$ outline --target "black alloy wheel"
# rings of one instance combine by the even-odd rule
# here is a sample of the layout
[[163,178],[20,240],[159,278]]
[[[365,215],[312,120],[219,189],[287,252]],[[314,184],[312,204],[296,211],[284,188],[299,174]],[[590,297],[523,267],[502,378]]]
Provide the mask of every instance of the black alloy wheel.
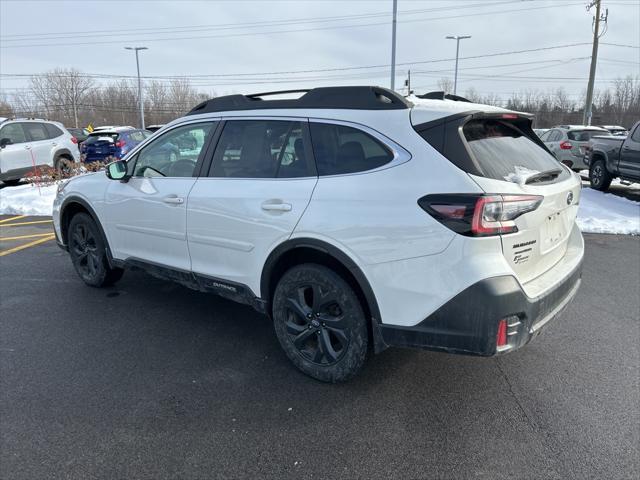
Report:
[[288,336],[290,340],[303,357],[315,364],[322,365],[330,365],[336,363],[342,356],[348,347],[349,339],[345,331],[346,325],[345,317],[337,298],[329,292],[324,292],[321,285],[315,284],[299,286],[287,296],[287,318],[285,322]]
[[281,345],[290,360],[302,371],[308,375],[319,380],[332,383],[344,381],[355,375],[362,367],[366,358],[368,347],[368,331],[367,320],[357,294],[345,279],[329,268],[322,265],[308,263],[295,266],[283,274],[278,282],[273,298],[272,311],[275,331]]
[[106,243],[95,221],[87,213],[77,213],[71,220],[67,233],[68,247],[73,265],[81,279],[89,286],[98,287],[111,285],[122,277],[123,269],[110,267],[107,257]]

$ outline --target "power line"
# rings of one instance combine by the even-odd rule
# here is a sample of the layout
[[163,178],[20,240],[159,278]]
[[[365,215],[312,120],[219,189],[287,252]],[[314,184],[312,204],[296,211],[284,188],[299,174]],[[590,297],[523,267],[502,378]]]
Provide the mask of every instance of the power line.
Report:
[[[20,45],[4,45],[0,46],[1,49],[16,48],[43,47],[72,46],[102,45],[113,44],[121,44],[136,41],[153,42],[170,40],[175,41],[204,39],[240,37],[258,35],[264,35],[316,31],[351,28],[358,28],[385,25],[388,25],[388,21],[361,24],[343,25],[319,27],[299,29],[279,30],[256,32],[246,32],[215,35],[162,38],[130,38],[105,41],[85,42],[63,43],[47,43]],[[541,6],[513,9],[503,9],[499,11],[485,12],[439,17],[434,17],[401,21],[401,23],[427,22],[431,21],[488,15],[496,15],[500,14],[552,8],[558,8],[558,5]],[[583,3],[572,3],[562,5],[562,7],[581,5]]]
[[[234,29],[242,27],[249,28],[254,28],[292,24],[316,23],[334,21],[381,17],[387,17],[392,15],[388,12],[378,12],[376,13],[346,15],[323,17],[313,17],[238,23],[206,24],[163,27],[153,27],[143,28],[135,27],[123,29],[80,31],[65,33],[59,31],[44,33],[14,34],[0,35],[0,38],[7,41],[48,39],[66,39],[102,36],[109,36],[126,34],[145,35],[156,33],[179,33],[183,30],[191,31],[198,30]],[[402,15],[410,15],[440,11],[493,6],[515,3],[520,3],[520,0],[509,0],[487,3],[476,3],[424,9],[406,10],[397,12]]]
[[[307,73],[328,72],[384,68],[389,67],[390,63],[373,65],[349,67],[340,67],[317,69],[297,70],[269,72],[236,73],[222,74],[207,74],[172,76],[146,76],[141,78],[150,79],[156,78],[165,79],[185,79],[227,77],[238,77],[272,75],[288,75],[302,73]],[[590,45],[589,41],[569,44],[559,45],[529,49],[516,50],[471,56],[464,57],[460,57],[461,60],[467,60],[502,56],[525,53],[568,48],[579,46]],[[455,58],[443,58],[445,59],[427,60],[397,63],[396,66],[406,66],[437,63],[447,62],[455,60]],[[86,77],[97,78],[134,78],[129,75],[101,74],[82,74]],[[39,75],[39,73],[0,73],[0,77],[17,77],[28,78],[35,75]]]

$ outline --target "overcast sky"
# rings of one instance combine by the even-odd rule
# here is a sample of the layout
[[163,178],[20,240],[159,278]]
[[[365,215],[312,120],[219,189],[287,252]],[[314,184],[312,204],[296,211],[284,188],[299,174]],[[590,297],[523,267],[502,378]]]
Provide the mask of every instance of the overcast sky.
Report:
[[[140,53],[142,75],[151,77],[190,76],[199,90],[220,94],[240,92],[244,93],[337,84],[372,84],[389,86],[392,0],[201,0],[110,0],[106,1],[0,0],[0,89],[8,94],[26,86],[28,81],[12,74],[31,74],[57,68],[74,68],[97,75],[135,75],[134,52],[125,51],[123,46],[145,46],[150,49]],[[437,89],[438,78],[453,76],[456,41],[444,39],[446,35],[472,35],[460,43],[459,95],[472,86],[481,94],[496,93],[505,98],[513,92],[528,89],[551,89],[563,86],[576,101],[586,88],[592,37],[592,13],[586,13],[587,0],[398,0],[397,89],[403,85],[407,69],[412,69],[412,86],[418,93]],[[607,31],[601,39],[596,88],[608,87],[616,77],[640,74],[640,0],[602,0],[603,7],[608,9]],[[567,47],[466,59],[476,56],[571,45]]]

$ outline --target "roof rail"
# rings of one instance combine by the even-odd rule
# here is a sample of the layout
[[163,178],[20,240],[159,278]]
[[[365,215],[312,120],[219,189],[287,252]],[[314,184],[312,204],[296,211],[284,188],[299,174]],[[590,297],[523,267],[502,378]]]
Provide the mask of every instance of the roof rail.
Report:
[[[245,95],[231,95],[214,98],[201,103],[192,109],[187,115],[216,112],[267,109],[286,109],[301,108],[334,109],[384,110],[407,109],[413,105],[394,91],[382,87],[368,86],[342,86],[340,87],[320,87],[312,89],[288,90]],[[305,92],[302,96],[297,99],[264,100],[260,97]]]
[[463,97],[457,95],[451,94],[447,94],[443,91],[432,91],[434,92],[429,92],[422,95],[417,95],[418,98],[425,99],[448,100],[465,102],[472,103],[471,101]]

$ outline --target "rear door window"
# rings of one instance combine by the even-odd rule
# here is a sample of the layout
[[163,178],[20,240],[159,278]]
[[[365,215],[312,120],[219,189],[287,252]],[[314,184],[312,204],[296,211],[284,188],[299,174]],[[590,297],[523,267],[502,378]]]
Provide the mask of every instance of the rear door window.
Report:
[[46,140],[50,138],[45,128],[44,124],[40,123],[32,122],[27,123],[23,123],[23,127],[27,133],[27,137],[32,141],[39,141]]
[[310,165],[311,158],[306,151],[303,122],[295,121],[263,120],[227,120],[221,135],[214,156],[210,177],[249,178],[296,178],[316,175]]
[[384,144],[365,132],[355,128],[341,125],[311,122],[310,127],[314,153],[319,176],[336,175],[362,172],[375,169],[393,161],[393,154]]
[[566,178],[567,171],[561,168],[555,158],[516,127],[504,121],[489,119],[487,120],[472,120],[464,125],[463,130],[466,141],[479,169],[485,177],[501,180],[509,180],[514,174],[518,175],[528,171],[535,172],[543,172],[557,170],[562,171],[559,177]]

